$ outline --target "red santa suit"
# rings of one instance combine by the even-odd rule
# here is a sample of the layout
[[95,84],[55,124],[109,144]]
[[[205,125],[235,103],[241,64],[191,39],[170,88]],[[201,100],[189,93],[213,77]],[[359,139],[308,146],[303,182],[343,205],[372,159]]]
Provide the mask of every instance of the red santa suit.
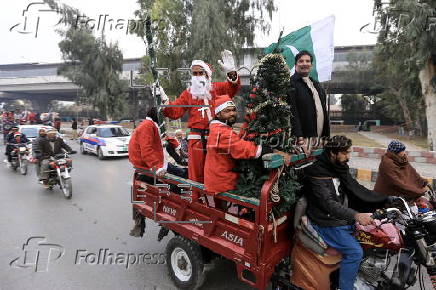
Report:
[[[207,146],[207,152],[204,171],[205,177],[205,190],[214,195],[218,193],[235,189],[237,183],[238,173],[232,171],[236,165],[236,159],[249,159],[261,157],[262,147],[251,141],[244,140],[228,125],[217,120],[213,120],[210,124],[209,130],[210,130]],[[225,105],[221,110],[228,106],[235,106],[226,95],[228,99]],[[216,113],[220,111],[219,109]]]
[[177,150],[180,150],[181,146],[180,142],[175,138],[168,136],[164,139],[167,143],[168,141],[169,147],[170,145],[173,149]]
[[164,158],[164,154],[158,126],[152,119],[147,117],[135,130],[132,135],[129,144],[129,160],[133,165],[134,167],[152,170],[156,170],[158,174],[159,170],[167,170],[168,165]]
[[[188,137],[188,173],[189,179],[202,183],[204,182],[204,166],[206,154],[205,146],[208,133],[209,123],[215,116],[214,111],[215,101],[218,95],[227,95],[233,98],[240,88],[240,80],[238,76],[237,81],[231,81],[229,78],[227,82],[214,82],[210,91],[210,97],[200,98],[196,98],[191,94],[189,89],[183,91],[179,98],[172,102],[169,102],[168,105],[179,106],[181,107],[166,107],[162,110],[163,115],[171,119],[180,119],[187,111],[189,115],[188,122],[188,126],[190,130]],[[210,79],[212,74],[208,65],[202,61],[193,61],[191,68],[195,65],[200,65],[206,72]],[[198,107],[200,106],[210,106],[208,107]]]

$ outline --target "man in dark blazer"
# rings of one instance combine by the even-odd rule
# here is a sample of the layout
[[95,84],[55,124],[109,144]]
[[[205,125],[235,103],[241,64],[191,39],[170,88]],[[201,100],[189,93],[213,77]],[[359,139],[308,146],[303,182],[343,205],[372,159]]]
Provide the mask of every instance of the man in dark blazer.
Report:
[[308,76],[312,68],[312,63],[313,57],[308,51],[300,51],[295,57],[295,72],[291,77],[291,88],[288,100],[292,108],[293,118],[292,122],[293,128],[293,135],[298,138],[298,145],[304,145],[304,138],[313,137],[328,137],[330,134],[329,117],[327,111],[326,96],[325,92],[317,81]]

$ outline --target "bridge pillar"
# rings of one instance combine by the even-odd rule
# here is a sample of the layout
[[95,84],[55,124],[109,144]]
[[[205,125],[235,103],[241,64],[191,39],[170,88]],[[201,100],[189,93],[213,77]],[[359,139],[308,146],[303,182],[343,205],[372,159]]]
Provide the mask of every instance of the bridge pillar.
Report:
[[33,111],[40,112],[38,113],[48,112],[51,100],[47,99],[32,99],[29,101],[31,101],[33,109]]

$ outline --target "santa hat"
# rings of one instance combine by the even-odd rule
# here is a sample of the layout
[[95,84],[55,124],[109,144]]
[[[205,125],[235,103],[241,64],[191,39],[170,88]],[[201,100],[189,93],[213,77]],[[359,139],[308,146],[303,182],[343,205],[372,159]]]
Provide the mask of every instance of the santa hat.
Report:
[[215,114],[217,114],[226,108],[232,106],[236,107],[236,106],[232,100],[228,95],[220,95],[222,96],[218,96],[215,102]]
[[190,68],[192,69],[193,66],[198,66],[202,67],[205,71],[206,73],[209,77],[210,79],[212,76],[212,70],[210,65],[201,60],[193,60]]
[[15,137],[20,136],[20,138],[22,134],[19,132],[15,132],[13,136]]

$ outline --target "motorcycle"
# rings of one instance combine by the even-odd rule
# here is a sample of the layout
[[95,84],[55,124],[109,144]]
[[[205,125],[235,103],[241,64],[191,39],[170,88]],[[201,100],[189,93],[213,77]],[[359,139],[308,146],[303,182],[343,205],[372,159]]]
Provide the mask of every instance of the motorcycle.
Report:
[[51,190],[58,184],[63,193],[66,199],[72,199],[72,182],[70,173],[72,169],[72,159],[68,156],[77,153],[74,151],[71,152],[67,152],[55,155],[54,157],[50,157],[49,164],[49,169],[48,174],[49,172],[48,183],[48,189]]
[[27,174],[28,164],[28,159],[29,151],[26,144],[15,144],[9,143],[6,145],[14,147],[13,148],[10,154],[11,154],[11,159],[10,166],[13,171],[15,171],[19,168],[20,172],[23,176]]
[[[376,225],[366,226],[357,225],[355,235],[364,250],[364,256],[360,265],[358,276],[354,285],[355,290],[383,290],[406,289],[414,285],[418,279],[422,290],[424,282],[421,267],[426,268],[434,290],[436,287],[436,211],[429,211],[422,213],[414,213],[406,201],[400,197],[393,197],[392,200],[401,205],[401,210],[396,207],[378,210],[371,216],[376,220]],[[280,276],[273,277],[273,290],[302,289],[290,283],[290,261],[283,261],[277,266],[276,273],[281,273]],[[330,289],[338,289],[334,280]],[[315,253],[312,248],[306,245],[303,246]],[[325,243],[323,250],[325,254],[327,250]],[[305,228],[303,235],[308,236]]]

